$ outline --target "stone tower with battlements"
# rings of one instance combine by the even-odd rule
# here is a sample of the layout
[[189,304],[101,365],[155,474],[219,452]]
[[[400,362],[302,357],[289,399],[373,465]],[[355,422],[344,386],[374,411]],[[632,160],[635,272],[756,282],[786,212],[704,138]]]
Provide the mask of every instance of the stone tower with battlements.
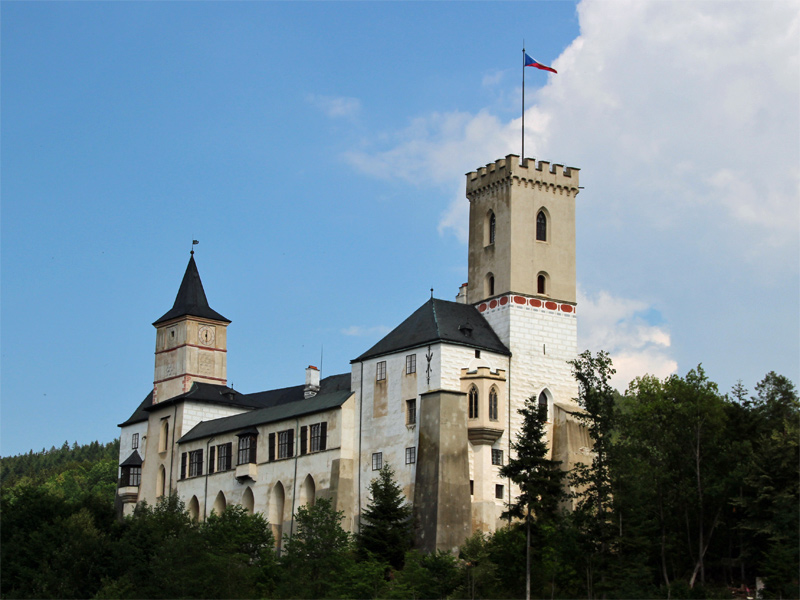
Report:
[[518,410],[529,397],[548,406],[548,435],[552,448],[559,411],[572,406],[578,390],[568,362],[577,356],[577,319],[575,251],[575,199],[579,191],[578,169],[531,159],[520,160],[517,155],[509,155],[466,175],[466,195],[470,202],[467,302],[477,308],[511,351],[507,387],[508,442],[513,442],[521,424]]

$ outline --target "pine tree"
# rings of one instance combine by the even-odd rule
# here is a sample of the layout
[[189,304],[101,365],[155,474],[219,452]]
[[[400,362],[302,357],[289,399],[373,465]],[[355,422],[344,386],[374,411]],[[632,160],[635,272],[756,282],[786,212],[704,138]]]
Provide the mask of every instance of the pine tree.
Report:
[[548,449],[545,437],[546,407],[538,405],[534,398],[529,398],[523,407],[518,411],[523,418],[523,424],[516,441],[511,444],[514,454],[500,470],[500,476],[511,480],[519,486],[520,493],[515,502],[508,506],[508,510],[503,513],[503,518],[513,518],[524,519],[526,524],[526,598],[530,598],[530,542],[532,530],[537,526],[553,520],[557,514],[559,502],[564,498],[562,483],[564,475],[559,462],[547,459]]
[[395,569],[402,569],[405,552],[411,547],[411,508],[405,501],[404,495],[398,484],[394,480],[394,472],[387,462],[379,472],[379,476],[371,481],[370,488],[370,500],[361,517],[361,528],[357,538],[359,549],[362,554],[371,553],[376,557],[387,562]]

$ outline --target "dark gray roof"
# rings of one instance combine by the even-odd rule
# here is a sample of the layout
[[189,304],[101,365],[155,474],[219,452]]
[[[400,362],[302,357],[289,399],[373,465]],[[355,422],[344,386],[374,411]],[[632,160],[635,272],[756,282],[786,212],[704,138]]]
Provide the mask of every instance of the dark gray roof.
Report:
[[[250,409],[259,409],[282,405],[304,399],[304,384],[290,387],[247,394],[243,394],[229,387],[221,385],[194,382],[192,386],[188,392],[156,404],[158,408],[187,400],[234,406]],[[343,391],[350,393],[351,373],[345,373],[326,377],[321,380],[318,396],[334,392]],[[152,401],[153,395],[151,391],[129,419],[118,425],[122,427],[149,419],[149,412],[154,409]]]
[[137,450],[134,450],[132,454],[123,462],[120,465],[120,467],[131,466],[141,466],[143,461]]
[[145,409],[152,405],[153,391],[151,390],[150,392],[140,404],[131,416],[125,421],[117,426],[122,427],[143,421],[147,421],[149,417],[148,413]]
[[156,325],[183,316],[192,316],[204,318],[230,323],[230,321],[209,307],[207,300],[192,252],[173,307],[152,325]]
[[224,433],[235,432],[260,425],[323,411],[339,407],[353,394],[347,389],[324,394],[317,394],[316,396],[232,416],[202,422],[198,424],[178,440],[179,444]]
[[371,348],[352,362],[360,361],[379,356],[438,342],[445,342],[467,346],[507,355],[511,353],[478,310],[471,305],[431,298],[397,327]]

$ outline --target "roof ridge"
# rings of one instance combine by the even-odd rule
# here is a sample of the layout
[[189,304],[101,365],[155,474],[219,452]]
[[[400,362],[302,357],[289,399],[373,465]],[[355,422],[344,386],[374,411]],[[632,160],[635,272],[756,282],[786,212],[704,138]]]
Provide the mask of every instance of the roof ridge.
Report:
[[436,299],[431,296],[431,302],[432,308],[435,327],[437,337],[441,337],[441,331],[439,325],[438,318],[436,310]]
[[162,322],[176,318],[190,315],[230,323],[230,321],[212,309],[208,303],[194,257],[192,252],[172,308],[153,324],[156,325]]

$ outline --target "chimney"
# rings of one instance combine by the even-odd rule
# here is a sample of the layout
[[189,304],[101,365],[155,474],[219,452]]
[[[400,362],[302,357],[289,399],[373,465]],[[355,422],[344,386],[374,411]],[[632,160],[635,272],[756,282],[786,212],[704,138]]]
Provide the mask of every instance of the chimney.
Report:
[[467,304],[467,285],[469,284],[465,283],[460,286],[459,291],[456,297],[456,302],[458,303]]
[[320,388],[320,373],[317,367],[309,365],[306,370],[304,394],[305,399],[313,397],[317,394]]

